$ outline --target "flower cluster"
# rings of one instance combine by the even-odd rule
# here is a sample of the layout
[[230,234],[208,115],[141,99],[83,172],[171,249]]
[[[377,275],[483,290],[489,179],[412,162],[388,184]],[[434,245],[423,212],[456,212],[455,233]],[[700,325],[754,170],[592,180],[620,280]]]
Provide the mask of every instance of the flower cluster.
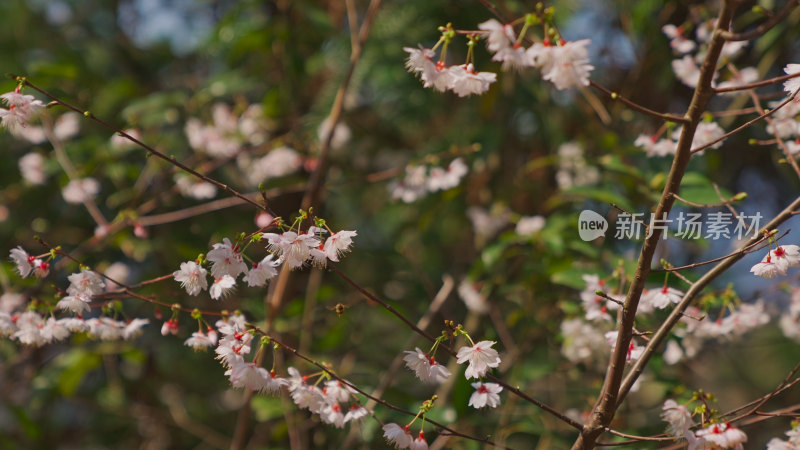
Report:
[[558,170],[556,174],[556,181],[560,189],[568,189],[574,186],[588,186],[596,184],[600,178],[600,173],[597,168],[587,163],[583,155],[583,148],[576,142],[568,142],[559,146],[557,150],[558,162]]
[[767,278],[772,278],[778,275],[786,275],[789,268],[800,266],[800,247],[796,245],[781,245],[768,252],[761,261],[753,266],[750,271],[755,275]]
[[430,193],[452,189],[460,184],[461,180],[468,172],[468,168],[462,158],[454,158],[446,169],[438,166],[414,165],[406,166],[404,179],[390,184],[389,189],[393,199],[398,199],[406,203],[411,203]]
[[18,247],[10,250],[10,258],[15,264],[17,271],[22,278],[28,277],[31,273],[40,278],[46,277],[49,273],[49,263],[41,259],[29,255],[23,248],[18,246]]
[[430,49],[420,47],[419,49],[404,47],[404,51],[408,52],[409,56],[406,61],[406,66],[410,72],[417,74],[423,82],[424,87],[432,87],[438,91],[443,92],[450,90],[460,97],[464,97],[474,94],[482,94],[489,90],[490,85],[496,81],[496,74],[491,72],[477,72],[471,63],[459,65],[449,66],[442,60],[434,63],[435,52]]
[[[648,156],[670,156],[676,153],[678,141],[682,132],[682,128],[680,127],[673,131],[669,138],[661,138],[657,135],[639,135],[635,141],[634,145],[644,150]],[[709,148],[715,149],[720,147],[725,140],[716,141],[725,135],[725,131],[716,123],[712,121],[706,121],[698,124],[691,145],[691,149],[698,149],[714,142]],[[704,152],[699,150],[698,155]]]
[[[686,27],[669,24],[662,27],[662,31],[670,40],[670,45],[675,52],[683,57],[672,61],[672,68],[678,78],[686,85],[691,88],[697,87],[700,75],[700,70],[699,66],[705,58],[708,45],[711,39],[711,33],[715,25],[715,20],[709,20],[696,25],[696,42],[689,38],[686,31]],[[722,87],[731,87],[756,81],[751,77],[758,75],[754,68],[747,68],[740,71],[734,71],[732,76]],[[722,46],[722,58],[730,60],[747,45],[747,41],[728,41]],[[692,51],[696,53],[691,55]]]
[[15,133],[19,132],[21,128],[25,127],[30,120],[45,106],[41,101],[36,99],[31,95],[25,95],[20,93],[18,88],[16,91],[7,93],[0,95],[0,99],[5,103],[8,109],[0,108],[0,124]]
[[[502,62],[501,69],[505,71],[513,69],[534,68],[541,70],[543,79],[552,82],[558,90],[565,90],[574,87],[589,86],[589,74],[594,68],[589,62],[587,46],[591,43],[589,39],[567,42],[560,38],[555,46],[548,38],[541,43],[535,43],[526,49],[520,44],[525,36],[523,31],[518,37],[512,26],[508,24],[502,24],[493,18],[478,25],[479,29],[488,32],[487,39],[488,50],[494,53],[492,61]],[[527,20],[533,20],[531,15]]]
[[795,450],[800,449],[800,430],[795,423],[795,427],[785,433],[788,437],[788,440],[784,440],[777,438],[772,438],[767,444],[766,450]]
[[680,321],[687,326],[675,329],[674,334],[682,339],[680,347],[673,340],[668,345],[664,356],[666,362],[672,364],[682,359],[684,354],[687,358],[692,358],[700,352],[705,341],[714,339],[728,341],[736,337],[741,336],[753,329],[769,322],[769,316],[764,310],[763,302],[759,301],[751,304],[742,304],[735,308],[729,307],[730,313],[715,320],[701,320],[703,313],[700,309],[691,306],[685,310],[684,315]]
[[743,445],[748,439],[746,434],[740,429],[727,423],[713,423],[693,433],[692,429],[695,425],[691,414],[685,405],[680,405],[670,398],[663,405],[662,419],[668,423],[667,434],[676,438],[683,438],[687,440],[689,449],[703,449],[707,448],[743,450]]
[[196,295],[208,289],[211,299],[219,300],[232,292],[240,275],[244,274],[241,280],[251,287],[261,287],[278,274],[277,267],[285,263],[292,269],[300,268],[308,261],[319,267],[324,267],[329,260],[336,262],[349,251],[357,232],[344,230],[331,234],[323,243],[322,238],[329,230],[313,226],[305,234],[289,230],[282,233],[264,233],[259,236],[267,241],[267,249],[271,252],[250,267],[245,262],[240,243],[233,244],[228,238],[224,238],[222,243],[215,243],[205,258],[211,264],[210,271],[214,282],[209,286],[208,271],[199,260],[181,263],[180,269],[173,273],[173,277],[189,295]]
[[442,383],[451,375],[450,371],[445,367],[437,363],[433,357],[422,352],[418,347],[413,351],[403,351],[406,355],[403,359],[407,367],[415,372],[416,376],[422,381],[428,383]]
[[367,409],[360,405],[355,396],[357,392],[348,385],[337,380],[331,380],[324,382],[321,388],[316,384],[307,384],[308,376],[302,376],[297,369],[291,367],[287,370],[290,376],[288,387],[291,398],[297,406],[318,415],[323,422],[341,428],[348,423],[355,423],[370,413]]

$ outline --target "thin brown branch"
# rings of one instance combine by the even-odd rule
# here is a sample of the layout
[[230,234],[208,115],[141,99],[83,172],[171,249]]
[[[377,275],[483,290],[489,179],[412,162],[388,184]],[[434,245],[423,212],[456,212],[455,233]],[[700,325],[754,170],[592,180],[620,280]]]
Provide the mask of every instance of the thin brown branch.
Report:
[[212,184],[234,196],[239,198],[261,210],[267,211],[266,206],[262,205],[224,184],[207,176],[202,174],[146,144],[120,129],[97,117],[88,110],[83,110],[64,101],[58,98],[41,88],[33,84],[24,77],[16,76],[14,79],[50,98],[54,102],[71,110],[77,112],[136,144],[151,154],[169,163],[194,176]]
[[721,202],[710,204],[703,204],[690,201],[681,197],[676,193],[672,193],[672,196],[677,200],[689,206],[700,208],[714,208],[728,205],[734,202],[739,201],[746,197],[741,193],[734,196],[729,199],[723,200]]
[[776,112],[785,106],[795,98],[800,90],[800,88],[794,92],[775,108],[765,112],[762,109],[762,114],[731,131],[712,141],[701,146],[691,150],[692,154],[697,153],[706,149],[751,126],[761,120],[767,119]]
[[726,31],[721,34],[722,38],[728,41],[743,41],[755,39],[763,35],[787,17],[792,10],[797,6],[799,0],[788,0],[782,9],[778,12],[771,15],[768,20],[764,22],[754,29],[749,31],[736,33],[731,31]]
[[[785,158],[794,170],[796,175],[800,178],[800,169],[792,153],[786,145],[782,137],[778,135],[777,128],[771,118],[765,116],[765,119],[770,126],[772,126],[778,145],[783,152]],[[752,100],[755,106],[760,110],[762,109],[758,96],[751,90],[750,92]],[[800,91],[800,88],[799,88],[793,92],[792,95],[777,108],[775,110],[779,109],[782,106],[796,97]]]
[[695,268],[721,261],[736,256],[741,256],[756,250],[750,250],[768,238],[763,235],[760,239],[748,247],[739,249],[733,252],[723,256],[700,262],[681,266],[656,269],[651,269],[651,272],[655,273],[664,272],[677,272],[677,271]]
[[674,114],[666,113],[661,113],[650,109],[636,103],[622,96],[618,93],[610,90],[591,80],[590,81],[590,86],[600,91],[611,99],[622,103],[632,109],[639,112],[654,118],[667,121],[684,124],[688,123],[688,119]]
[[[714,93],[720,93],[733,92],[753,89],[770,85],[798,77],[800,77],[800,72],[797,73],[784,75],[756,82],[724,88],[715,88]],[[745,112],[753,112],[748,109],[739,110]]]
[[[134,222],[145,227],[175,222],[196,217],[200,215],[248,203],[237,197],[229,197],[220,199],[170,212],[155,215],[138,217]],[[262,193],[271,198],[288,193],[303,192],[303,187],[298,186],[287,188],[280,188],[272,189]],[[261,198],[262,192],[243,194],[253,200]]]

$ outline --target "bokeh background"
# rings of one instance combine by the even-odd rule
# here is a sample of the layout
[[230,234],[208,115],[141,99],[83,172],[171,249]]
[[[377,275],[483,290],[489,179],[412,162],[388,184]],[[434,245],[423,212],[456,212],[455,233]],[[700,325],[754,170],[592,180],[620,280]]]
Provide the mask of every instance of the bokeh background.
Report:
[[[590,408],[602,382],[602,364],[572,364],[562,354],[561,321],[581,314],[578,296],[584,273],[606,276],[622,265],[630,275],[641,241],[602,240],[586,243],[577,238],[577,214],[591,208],[615,222],[610,201],[629,211],[648,212],[660,194],[671,159],[648,157],[632,143],[640,133],[654,133],[661,124],[594,94],[556,91],[535,72],[505,73],[486,95],[463,99],[425,89],[404,67],[404,46],[434,45],[440,24],[468,30],[493,16],[477,1],[388,0],[381,5],[351,83],[341,121],[351,136],[332,151],[324,198],[314,211],[336,229],[357,229],[354,251],[337,267],[415,321],[426,312],[446,277],[476,281],[492,307],[489,315],[470,314],[454,288],[427,330],[438,335],[442,320],[468,321],[472,336],[499,341],[505,361],[498,375],[539,399],[576,415]],[[344,1],[60,0],[4,0],[0,2],[2,71],[27,76],[33,83],[119,127],[139,129],[143,141],[244,192],[257,191],[236,161],[241,154],[255,158],[284,145],[296,150],[305,163],[296,172],[264,181],[272,211],[288,219],[295,215],[320,146],[319,131],[350,62],[351,26]],[[155,307],[130,298],[123,301],[126,316],[151,318],[144,336],[130,342],[101,342],[78,336],[67,343],[28,349],[6,339],[0,342],[0,448],[46,448],[228,448],[243,402],[243,392],[233,391],[214,357],[182,346],[195,324],[182,316],[180,336],[161,337]],[[5,133],[0,135],[0,232],[4,252],[20,244],[33,253],[45,252],[33,236],[78,252],[84,261],[101,270],[124,262],[131,283],[170,273],[223,238],[257,230],[255,209],[244,205],[147,227],[140,238],[129,225],[95,240],[96,223],[83,207],[65,203],[60,190],[69,182],[49,143],[33,144]],[[378,306],[370,303],[331,272],[307,269],[292,276],[285,303],[273,325],[282,338],[369,391],[385,376],[392,380],[383,398],[411,410],[436,391],[404,369],[386,374],[397,353],[426,344]],[[558,25],[567,39],[591,38],[592,79],[654,110],[682,113],[692,92],[669,69],[674,56],[660,26],[713,17],[717,3],[645,1],[555,1]],[[773,322],[733,342],[709,342],[694,359],[671,367],[655,357],[640,389],[620,411],[615,428],[647,435],[664,432],[658,415],[663,401],[701,388],[715,394],[723,411],[770,391],[798,361],[800,350]],[[185,197],[175,187],[173,168],[138,149],[114,147],[109,131],[85,119],[64,147],[78,173],[101,181],[97,205],[108,220],[155,215],[209,202]],[[758,125],[691,162],[684,196],[698,202],[715,202],[714,182],[728,195],[746,190],[748,197],[736,207],[769,218],[798,195],[798,181],[775,147],[748,145],[749,140],[770,137]],[[516,448],[566,448],[575,437],[571,430],[534,407],[503,394],[504,406],[489,411],[466,408],[471,387],[457,376],[430,415],[473,435],[489,436]],[[370,418],[353,430],[332,429],[283,398],[256,396],[248,423],[247,448],[289,448],[288,429],[299,430],[305,448],[383,448],[379,424]],[[252,104],[261,109],[264,140],[224,160],[205,157],[192,150],[183,127],[191,117],[210,123],[216,103],[227,104],[236,116]],[[756,279],[747,272],[761,255],[749,255],[708,290],[712,318],[721,310],[720,292],[731,286],[745,303],[763,297],[773,318],[784,314],[793,276],[778,281]],[[407,164],[444,166],[460,155],[470,168],[460,186],[406,203],[391,197],[392,183],[403,179]],[[757,67],[762,76],[777,76],[786,63],[798,62],[798,12],[741,53],[735,64]],[[263,320],[266,290],[242,287],[222,302],[187,295],[170,280],[140,291],[167,301],[205,309],[241,309],[254,320]],[[3,262],[2,289],[47,305],[76,265],[66,264],[45,281],[19,279],[9,262]],[[678,265],[731,252],[735,241],[669,241],[657,254]],[[558,185],[559,147],[570,142],[581,147],[584,161],[572,186]],[[21,177],[17,161],[31,150],[45,157],[46,183],[33,187]],[[746,428],[754,449],[790,427],[782,418]],[[546,227],[532,236],[516,235],[513,222],[531,214],[546,217]],[[748,107],[747,98],[723,98],[710,103],[713,111]],[[507,220],[487,234],[473,207]],[[508,0],[500,6],[520,18],[534,3]],[[477,69],[498,70],[481,44],[476,54]],[[737,27],[761,20],[744,1]],[[595,95],[612,119],[605,124],[587,99]],[[795,391],[770,402],[775,408],[800,401]],[[378,406],[375,412],[386,422],[409,420]],[[465,57],[467,48],[458,42],[449,51],[453,62]],[[470,441],[448,440],[446,448],[480,448]],[[280,364],[315,371],[286,354]],[[725,116],[717,120],[728,131],[743,120]],[[352,0],[360,23],[369,2]],[[331,308],[339,302],[349,306],[340,318]],[[66,111],[54,107],[46,113],[54,121]],[[3,93],[14,89],[14,81],[0,81]],[[659,316],[640,325],[654,330]],[[784,241],[795,244],[799,233],[791,232]],[[663,283],[663,275],[652,275],[653,285]],[[798,228],[792,219],[784,229]]]

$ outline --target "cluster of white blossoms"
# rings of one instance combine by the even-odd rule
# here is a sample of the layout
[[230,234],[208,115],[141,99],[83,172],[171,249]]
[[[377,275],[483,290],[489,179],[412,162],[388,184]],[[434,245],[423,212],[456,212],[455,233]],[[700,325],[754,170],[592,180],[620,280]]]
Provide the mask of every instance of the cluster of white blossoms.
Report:
[[421,430],[415,439],[410,432],[410,426],[405,426],[403,427],[395,423],[389,423],[383,426],[384,435],[385,439],[397,449],[424,450],[428,450],[428,445],[423,432]]
[[[370,413],[360,403],[355,395],[357,392],[348,385],[337,380],[326,381],[320,388],[317,382],[313,385],[306,383],[307,377],[302,376],[297,369],[290,367],[288,371],[288,378],[278,376],[273,369],[269,371],[257,364],[258,357],[254,357],[249,361],[254,333],[247,330],[246,320],[244,316],[237,314],[220,320],[215,324],[221,336],[218,345],[214,342],[209,345],[209,340],[216,340],[216,333],[209,337],[213,330],[210,329],[208,334],[197,332],[185,343],[187,346],[204,348],[216,345],[216,357],[227,370],[225,373],[234,388],[244,388],[257,392],[269,394],[278,394],[282,388],[286,388],[294,402],[300,407],[318,415],[323,422],[342,428],[347,422],[356,422]],[[260,342],[261,351],[268,347],[268,338]]]
[[[492,348],[494,341],[482,341],[475,343],[470,340],[471,345],[461,347],[456,354],[458,364],[467,364],[465,375],[466,379],[479,378],[485,377],[489,369],[498,367],[501,361],[498,352]],[[430,354],[422,352],[418,347],[413,351],[405,351],[404,361],[407,367],[415,372],[416,376],[422,381],[428,383],[441,383],[447,380],[451,375],[449,370],[437,362]],[[409,428],[413,423],[403,426],[393,423],[389,423],[383,426],[384,436],[387,441],[397,449],[427,450],[428,446],[422,429],[415,439]],[[501,403],[499,395],[504,388],[498,384],[478,381],[470,384],[475,390],[470,397],[468,405],[477,409],[486,407],[495,408]],[[423,414],[432,406],[428,401],[419,412]],[[439,345],[437,340],[434,349]]]
[[487,31],[487,48],[494,53],[492,60],[498,62],[502,62],[501,69],[505,71],[513,69],[535,68],[541,71],[543,79],[552,82],[558,90],[565,90],[574,87],[589,86],[589,76],[594,67],[590,64],[587,47],[591,43],[589,39],[567,42],[560,38],[557,44],[552,44],[548,38],[541,43],[535,43],[526,49],[521,44],[524,35],[517,36],[511,24],[502,24],[493,18],[478,25],[479,29]]
[[799,428],[796,422],[794,427],[785,433],[788,438],[786,441],[779,438],[772,438],[767,444],[766,450],[800,450],[800,426]]
[[[461,347],[456,354],[458,364],[468,363],[465,372],[466,379],[479,379],[484,377],[490,368],[497,368],[501,361],[498,352],[491,347],[497,342],[491,341],[480,341],[471,345]],[[441,383],[445,381],[451,376],[451,372],[445,367],[437,362],[434,357],[416,347],[414,351],[405,351],[404,361],[407,367],[414,372],[417,378],[426,383]],[[486,406],[494,408],[499,404],[500,400],[498,394],[502,391],[502,387],[495,383],[487,383],[480,382],[472,384],[475,390],[468,404],[478,409]]]
[[492,72],[477,72],[471,63],[460,65],[448,66],[441,60],[434,63],[435,52],[430,49],[420,47],[419,49],[404,47],[404,51],[408,52],[409,56],[406,61],[406,66],[409,71],[418,75],[423,83],[424,87],[432,87],[438,91],[443,92],[449,90],[455,93],[460,97],[464,97],[474,94],[484,94],[496,79],[497,75]]
[[760,262],[756,264],[751,268],[750,272],[758,276],[768,278],[772,278],[778,275],[785,276],[789,268],[800,266],[800,248],[796,245],[781,245],[768,252]]
[[0,108],[0,125],[7,128],[13,133],[19,132],[21,128],[25,127],[32,118],[45,106],[41,101],[34,98],[34,96],[21,94],[18,90],[0,95],[0,99],[4,102],[8,109]]
[[[249,105],[238,118],[229,106],[218,102],[212,106],[212,123],[206,124],[196,118],[187,119],[184,131],[193,150],[216,159],[236,158],[237,165],[246,179],[254,187],[270,179],[284,176],[295,172],[303,166],[303,157],[296,151],[284,145],[272,149],[262,156],[256,156],[249,152],[241,151],[245,146],[254,147],[264,147],[268,139],[267,122],[263,116],[263,111],[260,105]],[[188,178],[184,175],[178,175],[175,180],[179,190],[184,196],[200,199],[211,198],[216,194],[216,187],[206,182]]]
[[[773,122],[766,126],[766,131],[777,138],[785,141],[784,143],[791,154],[796,155],[800,152],[800,120],[797,119],[800,114],[800,94],[791,101],[779,109],[775,110],[780,105],[785,102],[785,99],[771,102],[767,105],[775,111],[771,117]],[[784,82],[784,89],[788,95],[792,95],[800,89],[800,76],[790,79]],[[784,72],[788,75],[794,75],[800,73],[800,64],[789,64],[784,68]]]
[[229,158],[235,156],[244,144],[259,145],[266,141],[266,131],[262,124],[262,108],[258,105],[250,105],[240,117],[236,117],[230,107],[222,103],[217,103],[212,106],[212,124],[204,124],[200,119],[191,118],[186,121],[184,131],[191,147],[198,152],[204,153],[214,158]]
[[242,281],[251,287],[261,287],[278,274],[277,268],[282,264],[286,264],[291,269],[301,268],[309,261],[317,267],[324,267],[330,261],[338,262],[341,256],[350,251],[356,231],[343,230],[333,234],[323,241],[323,237],[329,231],[312,225],[306,233],[298,233],[294,231],[288,231],[281,233],[264,233],[260,236],[268,242],[267,249],[272,252],[248,268],[239,244],[233,244],[228,238],[224,238],[222,243],[216,243],[206,256],[211,265],[210,270],[213,281],[209,288],[208,270],[196,261],[181,262],[180,269],[173,273],[174,280],[179,282],[189,295],[196,295],[207,289],[212,299],[218,300],[232,292],[236,285],[238,277],[243,274]]
[[667,434],[673,437],[686,439],[688,443],[688,449],[692,450],[709,449],[726,449],[743,450],[743,445],[748,439],[746,434],[740,429],[727,423],[714,423],[695,431],[691,431],[696,425],[692,419],[692,415],[685,405],[681,405],[669,398],[662,407],[662,419],[668,423]]
[[[284,378],[278,377],[274,371],[268,371],[256,363],[259,359],[254,357],[251,362],[244,358],[250,354],[253,334],[246,329],[246,321],[243,315],[234,315],[218,321],[215,325],[222,336],[215,351],[220,362],[227,370],[225,374],[229,379],[233,387],[247,389],[256,392],[272,394],[277,394],[280,389],[289,385],[289,381]],[[260,352],[267,346],[267,342],[262,342]],[[190,345],[187,340],[186,345]]]
[[319,383],[311,384],[307,383],[308,376],[302,376],[297,369],[291,367],[287,370],[290,376],[288,387],[291,398],[297,406],[318,415],[323,422],[342,429],[346,423],[356,423],[371,412],[362,406],[355,395],[357,392],[348,385],[337,380],[331,380],[324,382],[320,388]]
[[[104,340],[130,339],[140,334],[142,327],[150,322],[146,319],[135,319],[128,321],[122,321],[107,317],[83,318],[82,314],[90,310],[93,296],[101,294],[105,291],[105,284],[99,274],[83,268],[80,272],[72,274],[68,277],[70,284],[66,290],[66,295],[56,303],[56,308],[75,315],[67,317],[56,318],[54,313],[44,316],[33,310],[23,311],[24,297],[16,294],[4,294],[0,299],[0,335],[7,336],[25,345],[41,346],[49,343],[66,340],[72,333],[86,333],[91,337]],[[32,257],[20,247],[10,250],[10,258],[14,263],[22,279],[32,274],[42,278],[49,274],[49,263],[39,258]]]
[[[648,156],[657,156],[661,157],[675,155],[677,148],[678,140],[682,131],[682,127],[679,127],[671,133],[670,137],[662,138],[657,135],[649,135],[643,134],[638,136],[634,143],[634,145],[644,150]],[[698,123],[691,145],[692,150],[700,148],[712,143],[725,135],[725,131],[716,122],[710,121]],[[708,148],[716,149],[721,146],[724,140],[719,140]],[[704,151],[700,151],[696,154],[703,154]]]
[[180,172],[175,175],[174,179],[176,187],[179,193],[185,197],[201,200],[215,198],[217,191],[217,187],[209,182],[183,172]]
[[19,275],[23,278],[27,278],[31,273],[40,278],[45,278],[49,273],[49,263],[41,259],[29,255],[22,247],[18,246],[18,247],[10,250],[10,259],[14,262]]
[[[80,125],[81,115],[73,111],[69,111],[59,116],[55,121],[52,131],[57,140],[64,141],[77,135],[80,129]],[[26,123],[25,127],[19,127],[8,130],[17,137],[24,139],[33,144],[39,144],[47,141],[47,136],[43,127]]]
[[723,342],[728,342],[745,334],[755,328],[769,323],[771,317],[765,312],[763,302],[759,301],[755,303],[744,303],[736,307],[729,307],[730,312],[726,315],[715,320],[708,318],[703,318],[704,312],[697,307],[691,306],[686,309],[681,320],[685,327],[676,328],[673,333],[682,339],[679,346],[675,340],[670,340],[667,344],[664,355],[664,359],[667,364],[675,364],[685,357],[692,358],[699,354],[706,341],[715,340]]
[[[594,363],[616,345],[617,332],[613,330],[614,318],[611,312],[618,310],[625,296],[610,289],[605,282],[596,275],[582,275],[587,287],[580,293],[581,304],[584,310],[584,317],[565,320],[561,325],[563,355],[572,362]],[[675,340],[668,341],[664,354],[666,364],[675,364],[685,358],[692,358],[699,354],[705,342],[711,340],[729,341],[769,322],[770,316],[765,312],[762,301],[726,307],[728,314],[715,320],[705,318],[704,312],[695,307],[689,306],[680,320],[685,326],[674,329],[675,335],[680,338],[680,344]],[[665,284],[659,288],[643,289],[636,315],[646,315],[679,303],[683,299],[684,293]],[[800,336],[800,295],[798,293],[797,322],[783,315],[781,320],[786,322],[786,336],[791,337],[793,332]],[[628,361],[635,361],[641,354],[642,348],[633,339],[628,350]],[[604,345],[602,337],[606,339],[608,345]],[[597,294],[602,291],[603,296]]]
[[556,180],[560,189],[568,189],[574,186],[588,186],[596,184],[600,179],[600,173],[596,167],[589,165],[583,155],[583,148],[576,142],[568,142],[559,146],[557,151],[558,161],[558,170],[556,174]]
[[[683,56],[672,61],[672,68],[678,78],[686,85],[691,88],[697,87],[700,74],[700,65],[706,56],[707,48],[711,38],[711,33],[715,24],[715,18],[701,23],[696,26],[696,41],[689,38],[684,28],[669,24],[662,27],[662,31],[670,40],[670,45],[676,53]],[[758,74],[754,68],[746,68],[732,73],[731,78],[722,83],[720,87],[731,87],[753,82],[757,78]],[[721,56],[724,60],[729,61],[747,45],[747,41],[728,41],[723,45]]]
[[414,165],[407,166],[403,180],[393,182],[388,186],[393,199],[400,200],[406,203],[412,203],[430,193],[452,189],[460,184],[461,180],[468,172],[468,167],[461,157],[452,160],[446,169],[438,166]]
[[[589,39],[568,42],[558,36],[554,44],[548,35],[542,42],[537,42],[526,48],[522,45],[530,25],[540,23],[541,18],[529,13],[525,18],[525,25],[518,35],[512,24],[503,24],[493,18],[478,25],[480,31],[469,36],[469,45],[470,49],[467,63],[462,65],[446,66],[445,58],[447,47],[456,33],[450,26],[441,28],[442,38],[433,49],[403,47],[410,54],[406,61],[406,66],[409,71],[418,75],[423,83],[424,87],[431,87],[441,92],[450,90],[461,97],[485,93],[498,76],[492,72],[476,72],[471,61],[475,43],[479,35],[486,38],[487,48],[493,54],[491,60],[502,63],[501,71],[518,70],[533,68],[540,70],[543,79],[552,82],[558,90],[566,90],[575,87],[584,87],[590,84],[589,77],[594,67],[590,63],[588,53]],[[438,61],[433,61],[436,57],[436,50],[441,44],[445,44]],[[555,29],[548,24],[544,29],[551,30],[557,36]]]

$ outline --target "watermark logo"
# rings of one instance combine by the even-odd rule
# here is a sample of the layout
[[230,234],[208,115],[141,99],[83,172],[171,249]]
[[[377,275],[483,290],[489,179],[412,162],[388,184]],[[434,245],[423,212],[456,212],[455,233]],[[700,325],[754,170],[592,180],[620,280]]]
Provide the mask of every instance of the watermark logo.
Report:
[[600,237],[604,237],[606,232],[608,229],[608,223],[606,219],[595,211],[589,210],[584,210],[579,214],[578,225],[579,237],[584,241],[592,241]]
[[[710,212],[704,216],[699,213],[688,213],[680,212],[673,218],[668,218],[666,213],[660,218],[655,217],[655,213],[650,213],[649,222],[645,214],[622,212],[617,216],[613,233],[611,238],[621,240],[638,240],[642,238],[650,238],[655,231],[659,231],[661,239],[667,239],[668,235],[683,239],[705,239],[709,240],[728,239],[745,239],[750,235],[754,237],[758,236],[760,228],[760,223],[763,216],[757,212],[751,215],[740,213],[736,215],[726,212]],[[580,214],[578,220],[578,230],[580,238],[585,241],[592,241],[601,236],[605,237],[609,227],[608,223],[604,216],[592,210],[583,210]]]

